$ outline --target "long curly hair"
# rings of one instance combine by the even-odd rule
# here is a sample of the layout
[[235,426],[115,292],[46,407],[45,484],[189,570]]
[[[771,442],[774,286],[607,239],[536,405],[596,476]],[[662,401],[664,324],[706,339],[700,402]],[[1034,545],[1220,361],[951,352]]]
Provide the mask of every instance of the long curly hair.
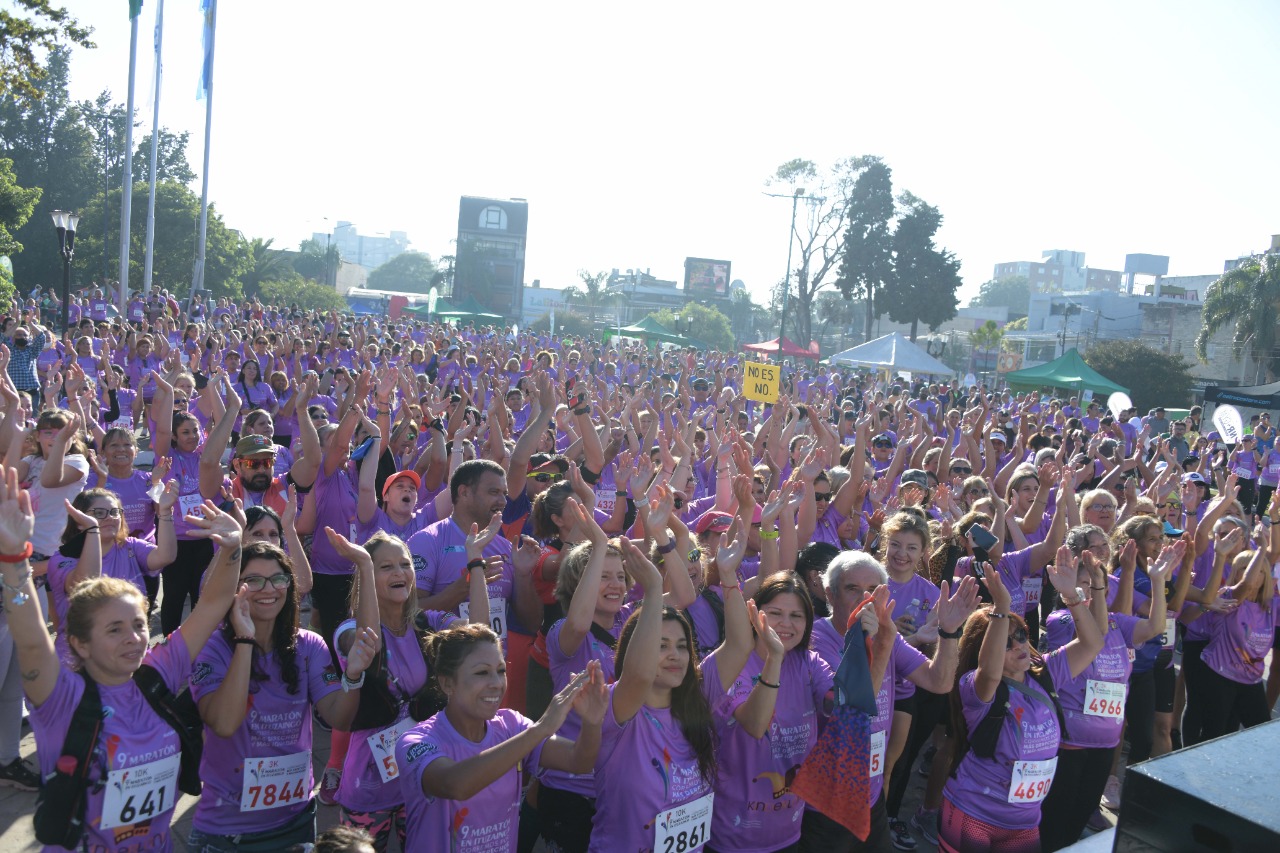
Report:
[[[680,685],[672,691],[671,704],[672,717],[679,723],[682,733],[696,754],[700,774],[708,785],[714,785],[716,778],[716,741],[710,704],[700,689],[701,675],[696,644],[690,623],[680,611],[670,606],[663,606],[662,621],[675,621],[680,625],[690,654],[690,664]],[[627,651],[643,608],[639,607],[623,626],[616,650],[615,661],[616,678],[620,679],[624,670]]]
[[[283,591],[284,603],[274,622],[271,638],[271,650],[276,654],[287,690],[290,695],[298,695],[300,675],[297,660],[297,644],[299,628],[299,607],[296,580],[293,564],[288,555],[279,547],[263,542],[256,542],[243,547],[241,566],[246,567],[255,559],[268,560],[276,563],[282,572],[292,578],[289,586]],[[255,645],[253,649],[253,661],[251,667],[251,681],[267,681],[270,677],[263,669],[260,659],[261,652]],[[223,628],[223,634],[229,643],[235,638],[235,630],[228,615]]]

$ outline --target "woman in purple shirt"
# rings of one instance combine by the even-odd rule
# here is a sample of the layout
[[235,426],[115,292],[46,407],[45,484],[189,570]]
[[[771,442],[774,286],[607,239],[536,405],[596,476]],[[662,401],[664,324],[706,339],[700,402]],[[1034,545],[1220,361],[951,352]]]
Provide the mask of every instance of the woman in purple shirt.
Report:
[[[448,701],[444,709],[399,738],[395,752],[396,763],[405,769],[399,779],[400,795],[408,805],[408,850],[501,853],[516,853],[518,838],[518,807],[525,778],[545,769],[580,774],[589,771],[600,747],[600,732],[609,696],[598,661],[592,661],[556,696],[536,723],[515,711],[498,707],[507,688],[506,667],[499,638],[485,625],[472,624],[439,632],[430,638],[428,651],[435,680]],[[571,710],[576,711],[582,723],[579,738],[573,742],[555,734]]]
[[[1084,593],[1075,587],[1078,570],[1076,558],[1063,546],[1047,574],[1074,618],[1078,638],[1043,658],[1029,645],[1025,622],[1011,610],[1011,595],[999,572],[987,572],[985,580],[993,605],[978,610],[968,618],[960,643],[957,686],[952,693],[952,726],[957,739],[952,776],[945,785],[938,848],[945,853],[1000,850],[1004,853],[1031,853],[1040,849],[1041,804],[1052,784],[1062,734],[1060,723],[1061,712],[1055,691],[1085,672],[1103,646],[1103,636],[1087,611]],[[989,713],[1007,711],[990,741],[971,744]],[[996,704],[997,692],[1008,694],[1004,708]]]
[[[195,661],[190,688],[205,726],[201,776],[204,787],[195,812],[189,844],[196,853],[211,853],[274,844],[282,848],[315,840],[315,802],[312,796],[312,707],[335,726],[348,725],[355,714],[361,692],[341,687],[324,641],[316,634],[299,628],[297,587],[290,558],[275,545],[260,542],[244,546],[239,589],[222,630],[215,633]],[[361,680],[377,651],[376,632],[366,627],[352,646],[342,678],[345,686]]]

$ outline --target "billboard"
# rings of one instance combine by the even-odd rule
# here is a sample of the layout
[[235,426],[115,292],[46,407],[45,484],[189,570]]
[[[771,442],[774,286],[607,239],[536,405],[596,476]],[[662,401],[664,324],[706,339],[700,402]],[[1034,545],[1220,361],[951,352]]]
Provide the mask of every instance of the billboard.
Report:
[[685,270],[684,289],[690,298],[707,297],[718,297],[727,298],[729,293],[731,262],[726,260],[716,260],[688,257],[685,262]]

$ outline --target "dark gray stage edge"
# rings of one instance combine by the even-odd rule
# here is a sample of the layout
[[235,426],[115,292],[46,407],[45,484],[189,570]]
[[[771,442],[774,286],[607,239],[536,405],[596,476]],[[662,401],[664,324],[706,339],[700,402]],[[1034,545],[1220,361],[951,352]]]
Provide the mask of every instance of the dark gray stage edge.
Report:
[[1126,770],[1114,849],[1118,853],[1136,853],[1140,851],[1269,851],[1280,851],[1280,719],[1131,767]]

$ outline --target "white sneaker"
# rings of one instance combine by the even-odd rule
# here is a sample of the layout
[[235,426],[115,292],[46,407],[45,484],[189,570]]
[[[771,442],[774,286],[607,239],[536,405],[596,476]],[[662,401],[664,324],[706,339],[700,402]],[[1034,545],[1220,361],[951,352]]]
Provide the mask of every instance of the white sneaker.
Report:
[[1101,805],[1113,811],[1118,811],[1121,804],[1121,789],[1119,780],[1116,776],[1112,775],[1108,779],[1101,800]]

